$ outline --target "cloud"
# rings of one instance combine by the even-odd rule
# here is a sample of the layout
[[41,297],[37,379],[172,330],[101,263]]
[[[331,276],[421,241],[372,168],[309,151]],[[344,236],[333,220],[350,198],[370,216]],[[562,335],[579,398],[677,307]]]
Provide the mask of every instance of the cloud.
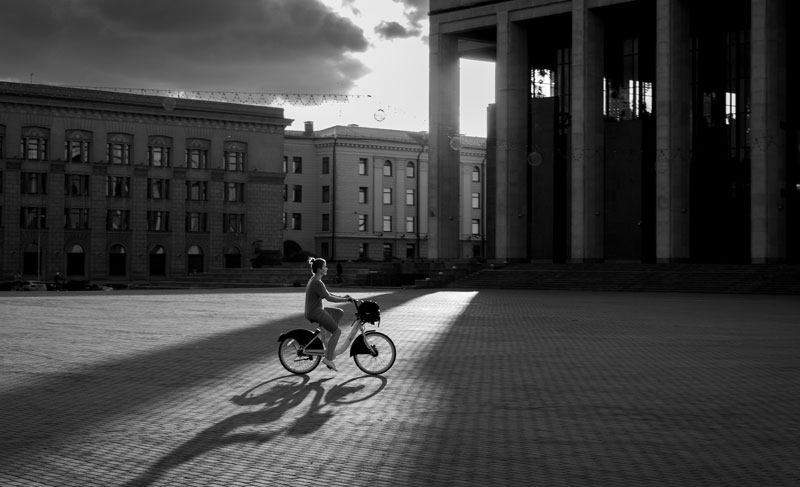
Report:
[[369,69],[355,57],[370,47],[362,29],[316,0],[138,0],[4,0],[4,14],[0,18],[0,44],[16,48],[0,50],[0,78],[27,80],[29,73],[35,73],[35,82],[67,85],[202,90],[308,93],[346,93]]
[[422,19],[427,18],[429,9],[429,0],[393,0],[396,2],[403,4],[405,8],[405,14],[408,21],[416,28],[420,28]]
[[408,29],[397,22],[393,21],[383,21],[373,30],[381,37],[388,39],[415,37],[421,34],[421,29]]

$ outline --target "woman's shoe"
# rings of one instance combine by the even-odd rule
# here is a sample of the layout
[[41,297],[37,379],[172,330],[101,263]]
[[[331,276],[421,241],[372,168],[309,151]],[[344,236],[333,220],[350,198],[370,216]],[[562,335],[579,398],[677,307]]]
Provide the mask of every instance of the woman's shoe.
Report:
[[322,363],[335,372],[339,372],[335,364],[332,360],[328,360],[327,358],[322,358]]

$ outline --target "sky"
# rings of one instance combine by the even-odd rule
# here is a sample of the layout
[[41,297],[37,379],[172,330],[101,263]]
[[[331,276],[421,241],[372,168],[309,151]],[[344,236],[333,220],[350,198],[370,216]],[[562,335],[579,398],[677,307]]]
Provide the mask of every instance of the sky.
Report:
[[[0,20],[0,80],[66,86],[130,89],[149,94],[210,97],[214,93],[280,94],[299,95],[274,98],[249,95],[238,98],[283,107],[285,117],[295,119],[289,129],[303,130],[304,121],[313,121],[317,130],[336,125],[359,125],[379,128],[428,131],[428,0],[3,0],[3,13]],[[493,101],[494,72],[492,63],[462,61],[461,106],[461,134],[486,136],[485,107]]]

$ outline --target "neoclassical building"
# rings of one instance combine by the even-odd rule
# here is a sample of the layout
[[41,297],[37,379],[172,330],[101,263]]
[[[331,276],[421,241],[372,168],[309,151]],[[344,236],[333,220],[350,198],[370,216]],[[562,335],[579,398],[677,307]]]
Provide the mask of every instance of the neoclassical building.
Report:
[[[286,181],[284,214],[286,246],[284,254],[290,254],[293,249],[302,249],[328,259],[339,260],[423,260],[429,258],[429,241],[433,238],[428,224],[430,214],[429,197],[428,133],[355,126],[336,126],[315,131],[311,122],[306,122],[306,131],[286,131],[284,166]],[[458,190],[460,197],[458,213],[453,215],[457,231],[458,259],[483,258],[485,251],[485,138],[460,137],[450,150],[456,153],[459,167]]]
[[259,251],[280,251],[284,239],[280,215],[283,205],[282,159],[285,127],[291,122],[283,117],[283,109],[6,82],[0,84],[0,275],[21,274],[24,278],[50,280],[57,271],[68,279],[89,279],[107,281],[151,281],[216,269],[246,267]]
[[496,102],[489,112],[487,154],[488,258],[562,262],[630,261],[635,262],[766,263],[800,261],[800,105],[798,64],[800,4],[789,0],[430,0],[430,257],[446,259],[459,256],[458,224],[460,163],[449,143],[458,132],[458,66],[460,58],[488,59],[496,63]]

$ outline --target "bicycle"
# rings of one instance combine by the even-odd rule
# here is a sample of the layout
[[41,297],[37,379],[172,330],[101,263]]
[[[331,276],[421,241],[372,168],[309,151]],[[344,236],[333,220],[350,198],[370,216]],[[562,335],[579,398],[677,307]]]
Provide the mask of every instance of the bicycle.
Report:
[[[386,334],[373,330],[366,330],[366,324],[380,325],[380,307],[373,301],[352,299],[356,309],[356,316],[346,337],[344,329],[336,349],[336,356],[344,352],[348,347],[357,367],[365,373],[373,375],[383,374],[391,368],[396,358],[396,348],[393,342]],[[281,364],[291,373],[300,375],[313,371],[319,364],[326,351],[327,340],[320,336],[324,333],[320,327],[316,327],[314,332],[303,328],[295,329],[280,335],[278,339],[279,343],[278,356]],[[310,320],[312,324],[317,322]]]

